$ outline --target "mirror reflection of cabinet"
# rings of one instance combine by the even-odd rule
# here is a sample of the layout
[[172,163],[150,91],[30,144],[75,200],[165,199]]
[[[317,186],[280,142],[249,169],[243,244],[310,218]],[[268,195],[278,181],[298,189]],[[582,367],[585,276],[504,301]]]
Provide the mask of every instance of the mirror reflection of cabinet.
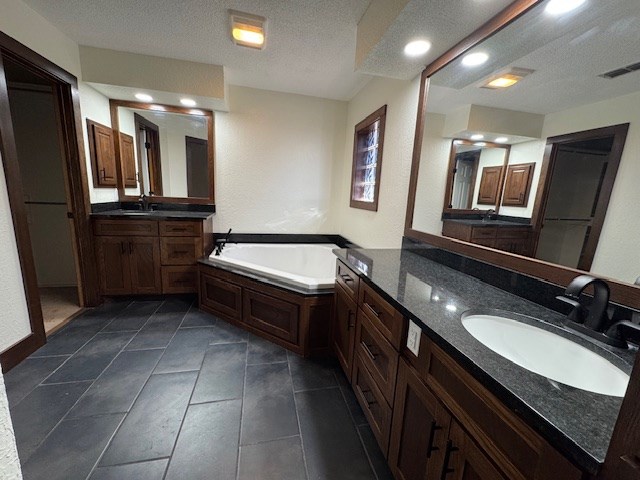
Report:
[[513,165],[509,165],[507,169],[502,205],[507,206],[512,206],[523,207],[527,206],[533,177],[533,173],[536,163],[532,162],[530,163]]
[[152,203],[172,202],[171,203],[214,204],[214,142],[213,111],[114,100],[110,100],[112,123],[119,133],[119,145],[116,149],[122,177],[118,183],[120,200],[133,201],[143,194],[152,197]]
[[495,166],[493,167],[484,167],[481,174],[479,191],[478,196],[477,203],[481,205],[496,205],[498,198],[500,183],[500,179],[502,178],[503,166]]

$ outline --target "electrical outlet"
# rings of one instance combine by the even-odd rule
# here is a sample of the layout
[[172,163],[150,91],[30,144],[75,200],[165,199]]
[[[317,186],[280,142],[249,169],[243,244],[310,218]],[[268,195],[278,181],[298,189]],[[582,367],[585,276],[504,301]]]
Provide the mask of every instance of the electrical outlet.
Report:
[[421,333],[421,328],[412,321],[410,321],[409,326],[407,338],[407,348],[416,356],[418,356],[420,343]]

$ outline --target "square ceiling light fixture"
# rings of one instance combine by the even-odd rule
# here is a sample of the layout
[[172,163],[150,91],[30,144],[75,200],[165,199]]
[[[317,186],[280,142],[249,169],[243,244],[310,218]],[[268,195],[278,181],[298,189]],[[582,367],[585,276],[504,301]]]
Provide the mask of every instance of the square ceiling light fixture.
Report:
[[512,86],[527,76],[534,72],[534,70],[514,67],[500,74],[490,77],[489,80],[482,84],[480,88],[496,89],[507,88]]
[[238,45],[258,49],[263,49],[265,44],[265,27],[266,19],[263,17],[233,10],[229,10],[231,25],[231,32],[232,40]]

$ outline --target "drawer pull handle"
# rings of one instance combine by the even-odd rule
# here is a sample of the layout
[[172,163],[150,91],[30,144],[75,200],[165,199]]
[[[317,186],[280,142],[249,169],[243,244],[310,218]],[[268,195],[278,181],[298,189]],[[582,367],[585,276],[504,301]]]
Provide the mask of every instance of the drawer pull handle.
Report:
[[126,252],[126,250],[125,243],[123,242],[120,243],[121,247],[121,254],[125,254]]
[[133,243],[131,242],[129,242],[129,253],[132,254],[133,254]]
[[430,458],[432,453],[439,450],[439,447],[435,446],[434,445],[435,435],[436,431],[441,430],[442,430],[442,427],[438,426],[436,422],[437,421],[432,421],[428,444],[427,449],[427,458]]
[[372,393],[370,389],[364,389],[366,390],[361,390],[363,397],[366,403],[369,408],[374,405],[378,403],[377,402],[375,399],[371,400],[368,398],[368,394]]
[[187,229],[183,227],[170,227],[171,231],[178,232],[183,232],[187,231]]
[[378,355],[373,353],[370,346],[365,342],[363,340],[361,343],[365,352],[370,359],[375,362],[376,359]]
[[440,480],[445,480],[447,475],[454,472],[454,469],[449,467],[451,453],[458,451],[459,449],[453,445],[452,441],[448,439],[445,454],[442,471],[441,473]]
[[340,278],[342,278],[342,279],[345,283],[349,283],[354,281],[349,275],[345,274],[340,274]]
[[189,251],[179,250],[174,250],[174,252],[172,252],[176,255],[185,255],[189,254]]
[[348,328],[349,330],[353,328],[355,328],[355,312],[351,311],[349,311],[348,318]]

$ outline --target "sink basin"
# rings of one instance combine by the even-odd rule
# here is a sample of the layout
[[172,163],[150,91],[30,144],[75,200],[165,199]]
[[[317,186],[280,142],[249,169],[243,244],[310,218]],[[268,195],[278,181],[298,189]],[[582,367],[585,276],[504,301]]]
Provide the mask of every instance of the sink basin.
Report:
[[[509,317],[493,314],[476,314],[471,312],[462,316],[462,325],[474,337],[490,349],[514,363],[528,370],[558,382],[580,389],[600,394],[621,397],[625,394],[629,379],[628,375],[601,355],[569,339],[551,332]],[[536,320],[526,317],[530,322]]]

